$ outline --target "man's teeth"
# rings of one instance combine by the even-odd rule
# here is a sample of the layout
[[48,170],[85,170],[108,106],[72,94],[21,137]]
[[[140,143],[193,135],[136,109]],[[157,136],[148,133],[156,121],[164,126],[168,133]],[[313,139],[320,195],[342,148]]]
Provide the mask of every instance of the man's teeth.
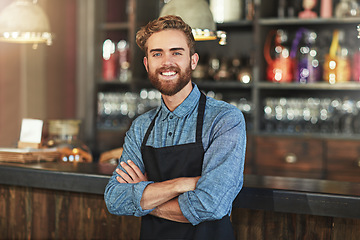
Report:
[[175,75],[177,73],[175,72],[162,72],[162,75],[169,76]]

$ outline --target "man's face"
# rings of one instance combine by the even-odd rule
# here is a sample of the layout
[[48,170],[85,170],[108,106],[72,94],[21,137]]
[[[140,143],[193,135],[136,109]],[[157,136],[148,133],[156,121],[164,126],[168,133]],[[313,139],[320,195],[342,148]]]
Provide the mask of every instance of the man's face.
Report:
[[184,33],[178,30],[165,30],[154,34],[147,40],[147,57],[144,58],[144,64],[150,80],[154,87],[158,89],[162,94],[170,96],[174,95],[186,86],[191,79],[191,73],[196,67],[198,59],[197,53],[190,57],[190,51],[186,41],[186,38]]

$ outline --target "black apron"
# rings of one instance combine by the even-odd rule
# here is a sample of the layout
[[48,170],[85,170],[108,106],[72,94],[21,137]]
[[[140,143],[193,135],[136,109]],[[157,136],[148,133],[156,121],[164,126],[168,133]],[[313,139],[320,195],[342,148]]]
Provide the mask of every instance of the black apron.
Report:
[[[146,145],[149,136],[155,124],[155,120],[159,112],[155,116],[146,133],[141,148],[142,156],[148,178],[151,181],[158,182],[180,177],[195,177],[201,175],[204,152],[202,141],[202,129],[206,100],[205,94],[201,93],[198,110],[196,132],[196,142],[160,148],[156,148]],[[156,217],[149,214],[142,218],[140,239],[202,239],[206,240],[215,239],[219,239],[230,240],[235,239],[230,219],[227,215],[220,220],[203,222],[195,226],[189,223],[180,223]]]

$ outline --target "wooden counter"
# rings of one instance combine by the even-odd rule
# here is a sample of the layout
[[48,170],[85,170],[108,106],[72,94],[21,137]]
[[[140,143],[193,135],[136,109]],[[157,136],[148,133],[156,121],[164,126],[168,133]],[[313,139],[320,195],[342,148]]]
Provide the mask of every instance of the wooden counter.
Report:
[[[140,219],[135,217],[115,216],[108,213],[103,198],[104,189],[114,169],[114,165],[93,163],[68,164],[64,163],[12,164],[2,163],[0,167],[0,236],[11,239],[23,239],[27,238],[40,239],[137,239],[139,235],[139,229]],[[278,177],[269,177],[250,175],[245,175],[245,181],[243,189],[234,202],[232,220],[237,239],[356,239],[360,234],[360,183]]]

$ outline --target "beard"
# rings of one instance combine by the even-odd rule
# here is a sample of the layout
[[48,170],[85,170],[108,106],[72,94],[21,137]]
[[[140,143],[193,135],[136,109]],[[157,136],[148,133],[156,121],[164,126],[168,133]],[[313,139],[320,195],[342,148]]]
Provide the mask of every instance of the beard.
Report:
[[[191,79],[191,74],[192,72],[190,64],[189,65],[183,72],[179,67],[175,66],[167,67],[162,67],[158,69],[153,73],[149,71],[148,74],[148,78],[149,78],[152,85],[159,91],[164,95],[171,96],[175,95],[177,93],[181,90],[188,84]],[[160,80],[158,76],[164,71],[174,71],[178,74],[178,78],[175,80],[168,81],[164,80]]]

